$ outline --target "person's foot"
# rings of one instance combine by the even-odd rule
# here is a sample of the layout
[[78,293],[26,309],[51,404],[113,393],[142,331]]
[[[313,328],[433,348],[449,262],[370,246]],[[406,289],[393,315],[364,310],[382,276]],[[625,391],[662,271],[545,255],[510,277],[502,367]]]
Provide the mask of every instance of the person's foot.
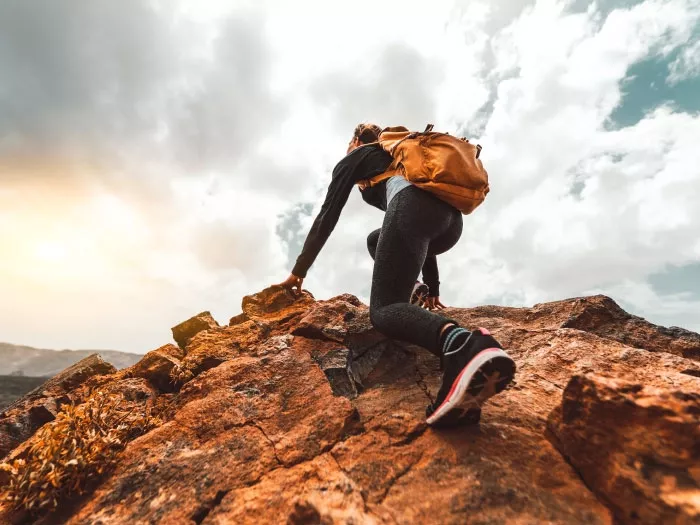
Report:
[[422,302],[427,298],[429,291],[429,286],[416,280],[409,302],[412,304],[417,304],[422,305]]
[[446,342],[447,346],[442,358],[444,367],[443,381],[435,402],[426,408],[427,424],[436,426],[465,419],[474,419],[478,422],[481,406],[487,399],[504,390],[514,377],[516,369],[515,363],[486,329],[480,328],[472,333],[459,327],[448,334]]

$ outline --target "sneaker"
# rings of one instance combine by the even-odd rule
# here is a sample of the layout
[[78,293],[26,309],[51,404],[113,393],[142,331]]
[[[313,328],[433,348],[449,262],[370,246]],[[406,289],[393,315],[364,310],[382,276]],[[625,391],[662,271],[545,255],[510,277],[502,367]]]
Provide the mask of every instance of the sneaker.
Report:
[[486,329],[480,328],[470,333],[462,345],[444,354],[442,359],[444,364],[443,381],[435,402],[426,408],[427,424],[435,426],[453,423],[466,419],[473,423],[478,421],[482,405],[487,399],[504,390],[514,377],[516,369],[515,363]]
[[425,284],[420,282],[421,281],[416,281],[409,302],[412,304],[417,304],[422,305],[423,302],[428,295],[429,291],[429,287]]

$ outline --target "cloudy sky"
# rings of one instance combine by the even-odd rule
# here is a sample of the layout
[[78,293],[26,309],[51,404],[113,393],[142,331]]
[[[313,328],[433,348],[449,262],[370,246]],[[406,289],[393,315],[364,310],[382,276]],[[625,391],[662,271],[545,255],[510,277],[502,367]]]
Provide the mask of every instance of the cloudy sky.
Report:
[[[607,293],[629,311],[660,324],[700,330],[700,54],[700,4],[699,0],[587,1],[526,0],[295,2],[280,1],[0,0],[0,341],[50,348],[108,348],[143,353],[170,340],[169,327],[205,309],[223,323],[239,312],[242,297],[286,278],[323,199],[333,166],[343,155],[354,124],[364,121],[422,129],[426,123],[479,141],[492,185],[486,203],[466,219],[462,239],[452,251],[439,257],[443,303],[454,306],[487,304],[524,305],[594,293]],[[366,250],[366,234],[381,225],[382,213],[364,203],[355,190],[331,238],[305,279],[305,286],[321,300],[349,291],[368,303],[372,262]]]

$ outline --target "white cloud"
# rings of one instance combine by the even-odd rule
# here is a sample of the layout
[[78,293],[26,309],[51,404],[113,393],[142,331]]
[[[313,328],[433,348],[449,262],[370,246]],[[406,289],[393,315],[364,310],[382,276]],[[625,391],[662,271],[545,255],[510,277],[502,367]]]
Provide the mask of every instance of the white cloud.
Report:
[[684,80],[700,75],[700,40],[698,40],[684,48],[675,60],[669,64],[669,74],[667,78],[667,82],[672,85],[676,84]]
[[[481,75],[501,75],[493,110],[480,141],[484,146],[484,161],[491,174],[492,190],[485,205],[466,219],[462,241],[450,252],[439,257],[445,300],[448,304],[472,305],[491,300],[511,304],[528,304],[607,289],[611,293],[621,292],[616,284],[628,278],[642,286],[647,276],[669,264],[681,264],[698,260],[698,244],[695,233],[700,221],[695,205],[700,191],[697,150],[692,143],[700,131],[700,118],[661,108],[635,126],[618,131],[605,131],[604,123],[621,98],[619,87],[630,65],[651,53],[666,52],[684,43],[699,18],[684,3],[648,2],[629,9],[613,11],[604,19],[594,9],[581,13],[565,13],[562,4],[540,2],[491,38],[495,68]],[[367,278],[372,274],[362,240],[379,221],[365,220],[360,201],[355,213],[352,202],[344,213],[352,215],[352,227],[339,226],[348,242],[332,237],[308,279],[309,286],[331,294],[346,289],[348,281],[368,297]],[[663,297],[634,305],[657,317]],[[584,184],[580,196],[571,191],[575,181]],[[474,85],[489,85],[486,77],[475,78]],[[357,277],[346,269],[359,264]],[[353,251],[360,257],[342,264]],[[478,45],[471,50],[478,57]]]
[[[576,10],[571,2],[369,2],[342,5],[326,2],[160,2],[155,9],[135,0],[119,6],[97,0],[85,12],[40,8],[30,2],[4,5],[0,25],[0,73],[11,80],[0,94],[0,123],[0,226],[0,295],[13,298],[0,307],[0,340],[51,347],[110,347],[144,351],[169,339],[169,327],[193,313],[209,308],[221,322],[238,312],[241,297],[287,277],[287,247],[276,234],[281,216],[301,202],[313,205],[312,215],[298,215],[304,235],[320,207],[334,164],[343,156],[353,125],[364,120],[421,127],[428,121],[449,132],[477,131],[493,189],[485,204],[465,220],[463,238],[453,250],[439,257],[444,303],[465,306],[488,302],[525,304],[602,290],[629,297],[629,303],[653,317],[672,310],[681,324],[694,322],[682,310],[696,306],[684,297],[655,296],[645,277],[670,265],[700,261],[698,155],[693,144],[700,131],[699,117],[660,107],[633,127],[609,132],[605,122],[621,99],[620,84],[631,64],[653,54],[667,56],[686,42],[699,21],[696,2],[653,0],[619,10],[593,3]],[[368,301],[372,264],[364,242],[368,233],[381,225],[383,215],[353,193],[335,231],[304,282],[319,299],[349,291]],[[669,82],[694,69],[697,44],[686,48],[670,67]],[[41,333],[33,328],[35,318],[44,320]]]

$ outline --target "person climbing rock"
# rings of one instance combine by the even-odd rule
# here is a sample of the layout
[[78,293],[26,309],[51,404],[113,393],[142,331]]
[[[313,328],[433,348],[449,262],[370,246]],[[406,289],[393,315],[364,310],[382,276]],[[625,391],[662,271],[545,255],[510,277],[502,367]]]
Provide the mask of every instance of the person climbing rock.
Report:
[[[460,239],[463,227],[462,212],[448,202],[410,182],[401,174],[388,176],[394,158],[378,143],[382,130],[377,125],[363,123],[356,127],[344,158],[335,166],[323,205],[308,234],[301,252],[288,278],[280,284],[296,295],[300,295],[304,278],[335,227],[354,185],[359,184],[363,200],[385,212],[382,227],[370,233],[367,239],[368,250],[374,261],[369,309],[371,324],[387,337],[421,346],[439,357],[443,371],[443,380],[435,401],[426,408],[427,423],[431,425],[451,424],[473,415],[488,398],[502,391],[514,377],[516,365],[487,329],[467,330],[457,322],[432,311],[446,308],[440,301],[438,271],[436,256],[450,250]],[[412,304],[421,270],[428,290],[424,305]],[[369,184],[379,176],[387,177],[379,183]]]

